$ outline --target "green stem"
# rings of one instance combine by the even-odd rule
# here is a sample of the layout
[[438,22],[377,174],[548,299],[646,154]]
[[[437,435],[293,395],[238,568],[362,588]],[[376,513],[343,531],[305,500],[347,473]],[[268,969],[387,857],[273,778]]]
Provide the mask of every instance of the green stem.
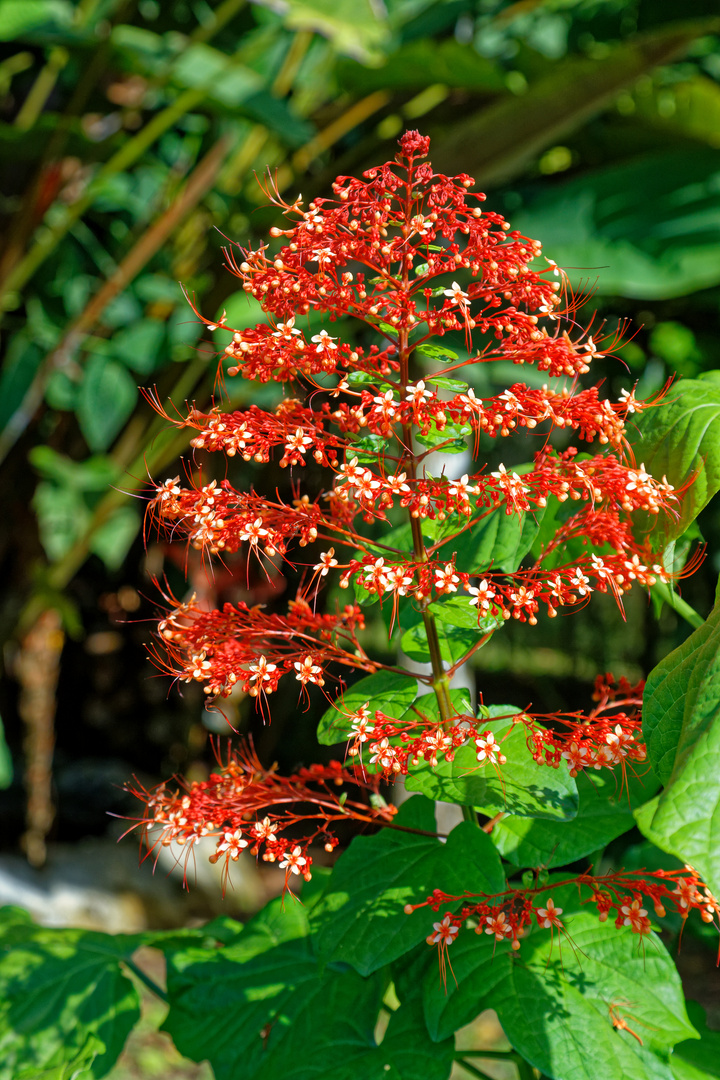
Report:
[[131,959],[125,959],[124,962],[128,969],[149,989],[162,1000],[167,1003],[169,999],[165,990],[161,987],[148,975]]
[[461,806],[463,819],[477,826],[478,824],[477,813],[474,807],[466,804]]
[[500,1050],[470,1049],[455,1050],[455,1058],[466,1058],[466,1057],[504,1060],[516,1063],[522,1062],[527,1064],[518,1052],[511,1049],[506,1051]]
[[462,1068],[466,1070],[471,1076],[479,1078],[479,1080],[492,1080],[492,1078],[486,1073],[467,1061],[462,1056],[457,1056],[456,1059]]
[[524,1059],[518,1056],[516,1063],[518,1070],[519,1080],[535,1080],[535,1072],[532,1066]]
[[50,52],[47,62],[41,70],[14,121],[15,127],[22,131],[26,131],[33,127],[44,107],[55,85],[59,75],[68,62],[70,53],[62,46],[56,46]]
[[690,624],[693,628],[697,629],[703,626],[705,621],[699,613],[689,604],[670,588],[667,583],[658,581],[652,587],[652,592],[659,597],[670,607]]

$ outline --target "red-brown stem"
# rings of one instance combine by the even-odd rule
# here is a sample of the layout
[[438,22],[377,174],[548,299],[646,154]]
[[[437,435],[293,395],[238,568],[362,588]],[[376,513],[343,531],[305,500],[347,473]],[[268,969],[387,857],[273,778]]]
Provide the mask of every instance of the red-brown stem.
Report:
[[[442,659],[436,621],[428,607],[427,598],[421,602],[423,624],[425,630],[432,671],[432,687],[437,699],[440,717],[444,727],[449,727],[455,713],[450,694],[450,682]],[[406,388],[410,381],[409,374],[409,359],[411,350],[406,327],[398,330],[398,357],[400,365],[400,380],[402,384],[402,393],[406,394]],[[415,558],[419,562],[427,562],[427,556],[420,519],[410,515],[410,520]],[[403,442],[407,450],[407,473],[412,480],[416,479],[416,458],[413,447],[412,426],[408,423],[402,426]],[[412,198],[411,177],[409,168],[406,189],[405,219],[408,229],[412,213]],[[407,264],[403,261],[402,284],[404,291],[409,293],[409,278]]]

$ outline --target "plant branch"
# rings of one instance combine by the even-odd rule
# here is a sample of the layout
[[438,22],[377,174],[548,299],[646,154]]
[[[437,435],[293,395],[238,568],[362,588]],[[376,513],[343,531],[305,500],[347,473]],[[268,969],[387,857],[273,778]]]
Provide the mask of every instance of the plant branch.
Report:
[[157,983],[141,968],[132,959],[124,959],[123,963],[142,983],[158,997],[162,1000],[167,1003],[169,999],[166,991]]

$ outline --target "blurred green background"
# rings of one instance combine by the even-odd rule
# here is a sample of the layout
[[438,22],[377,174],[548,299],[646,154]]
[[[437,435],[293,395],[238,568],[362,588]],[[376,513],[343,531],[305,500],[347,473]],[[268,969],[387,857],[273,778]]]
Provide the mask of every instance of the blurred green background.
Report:
[[[119,786],[132,772],[152,783],[178,770],[200,778],[211,760],[210,732],[228,733],[224,719],[204,713],[198,687],[172,689],[145,659],[158,597],[151,578],[165,576],[178,596],[184,591],[185,553],[142,533],[142,496],[150,479],[180,474],[189,433],[166,428],[137,388],[156,388],[159,400],[211,405],[223,335],[202,332],[180,289],[181,282],[208,318],[227,310],[230,324],[253,324],[257,315],[222,264],[226,242],[254,245],[278,219],[256,181],[269,167],[286,195],[324,195],[336,174],[357,173],[394,155],[396,137],[409,126],[430,134],[435,168],[474,175],[495,208],[568,270],[573,286],[593,293],[578,320],[630,325],[626,347],[591,373],[613,395],[639,381],[639,396],[653,395],[671,375],[690,377],[720,367],[720,19],[717,0],[285,0],[264,4],[233,0],[0,0],[0,343],[1,629],[6,672],[0,703],[0,808],[7,873],[17,877],[21,850],[37,868],[68,850],[94,852],[89,839],[119,834],[106,815],[133,812]],[[625,623],[608,599],[537,629],[510,625],[477,655],[477,680],[487,702],[506,700],[548,711],[586,707],[598,672],[639,678],[691,631],[685,620],[639,593],[628,598]],[[263,728],[245,700],[231,706],[234,723],[253,734],[260,756],[289,768],[314,756],[316,709],[298,716],[296,701],[278,701],[272,726]],[[720,514],[712,503],[698,522],[710,550],[701,571],[682,585],[683,597],[704,617],[710,609],[720,562]],[[272,600],[260,574],[242,594],[222,567],[214,579],[191,557],[191,585],[209,599]],[[273,466],[234,468],[233,480],[270,490],[290,480]],[[168,898],[133,915],[139,922],[183,921]],[[232,404],[272,399],[273,390],[234,382]],[[492,394],[521,375],[499,364],[480,389]],[[203,473],[223,476],[224,464],[204,458]],[[380,618],[369,628],[378,649],[384,648]]]

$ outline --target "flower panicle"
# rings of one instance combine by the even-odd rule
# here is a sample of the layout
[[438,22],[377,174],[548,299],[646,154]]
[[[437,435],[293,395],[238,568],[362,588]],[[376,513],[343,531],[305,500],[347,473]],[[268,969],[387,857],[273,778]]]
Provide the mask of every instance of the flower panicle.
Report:
[[367,701],[350,713],[340,702],[336,704],[338,725],[349,732],[346,757],[355,761],[360,769],[371,766],[387,780],[406,775],[423,760],[434,768],[441,759],[452,763],[461,747],[473,746],[478,769],[488,764],[502,777],[501,768],[509,760],[502,746],[517,725],[526,729],[528,747],[536,763],[556,768],[566,764],[572,777],[586,770],[613,769],[619,765],[624,776],[631,763],[643,763],[647,756],[641,721],[642,683],[634,687],[623,679],[616,685],[610,674],[596,678],[597,706],[588,713],[538,715],[529,711],[509,714],[505,724],[502,718],[494,717],[494,725],[501,724],[504,731],[499,738],[488,726],[488,715],[482,708],[478,717],[460,713],[443,722],[415,706],[400,719],[390,717]]
[[264,768],[250,746],[246,744],[238,750],[228,752],[225,762],[218,757],[218,769],[206,780],[188,783],[180,779],[174,789],[163,783],[150,791],[137,784],[126,789],[144,803],[144,812],[132,828],[139,828],[149,857],[167,848],[186,866],[197,844],[206,838],[216,844],[209,858],[211,863],[223,862],[223,883],[227,883],[231,863],[237,861],[244,850],[266,862],[277,864],[286,871],[286,887],[293,874],[310,880],[313,860],[310,848],[319,846],[332,853],[339,841],[334,831],[339,823],[351,820],[374,824],[391,822],[397,810],[386,804],[379,793],[379,778],[360,778],[335,760],[326,765],[312,765],[284,778],[275,767]]
[[651,933],[652,925],[648,910],[651,905],[656,917],[664,918],[669,908],[686,920],[692,910],[697,910],[703,922],[714,925],[720,933],[720,904],[694,868],[687,865],[682,869],[647,871],[616,871],[595,877],[588,874],[553,882],[536,882],[534,886],[508,890],[499,894],[464,894],[456,896],[437,889],[421,903],[405,905],[406,915],[427,906],[437,913],[445,905],[454,905],[456,910],[446,912],[441,920],[435,923],[427,939],[428,944],[437,945],[443,955],[467,922],[472,922],[475,933],[492,935],[496,942],[509,941],[513,952],[521,949],[521,941],[535,924],[540,928],[567,932],[561,917],[563,910],[548,893],[569,885],[577,886],[583,904],[595,904],[600,922],[607,922],[611,916],[617,929],[628,928],[642,940]]
[[184,682],[200,682],[209,698],[228,697],[236,686],[252,697],[266,696],[275,692],[282,677],[290,673],[304,687],[309,683],[324,687],[324,674],[330,665],[339,664],[352,669],[373,670],[374,666],[361,649],[356,633],[365,626],[362,610],[354,603],[335,613],[318,614],[301,594],[289,603],[286,615],[266,613],[261,606],[249,607],[246,603],[225,604],[221,610],[206,611],[193,597],[172,607],[160,621],[159,630],[162,646],[155,654],[156,664]]

